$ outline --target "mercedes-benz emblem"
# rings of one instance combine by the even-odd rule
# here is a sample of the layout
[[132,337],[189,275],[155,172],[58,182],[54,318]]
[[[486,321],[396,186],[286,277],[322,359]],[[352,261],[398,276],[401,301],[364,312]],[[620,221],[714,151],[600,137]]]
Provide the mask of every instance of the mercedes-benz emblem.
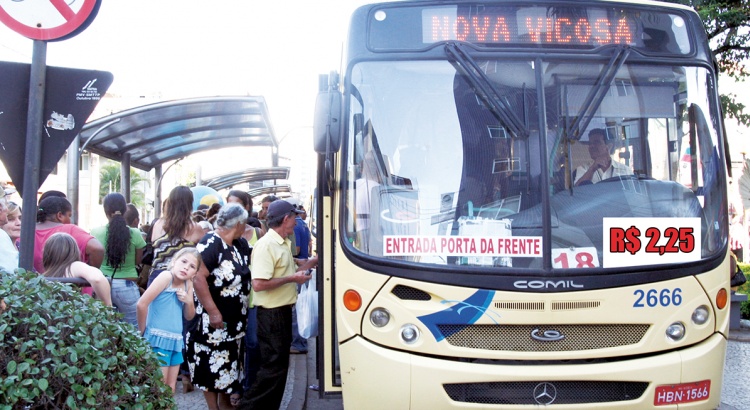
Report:
[[557,394],[556,388],[553,384],[546,382],[542,382],[537,385],[534,389],[533,393],[533,397],[537,404],[543,405],[547,405],[551,404],[555,401]]

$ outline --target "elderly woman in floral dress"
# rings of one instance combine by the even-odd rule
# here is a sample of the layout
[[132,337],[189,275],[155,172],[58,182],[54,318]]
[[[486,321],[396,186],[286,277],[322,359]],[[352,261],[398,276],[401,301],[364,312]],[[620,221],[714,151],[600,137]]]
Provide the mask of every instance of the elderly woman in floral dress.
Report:
[[186,358],[194,386],[203,391],[209,409],[225,409],[236,405],[242,392],[242,380],[244,376],[244,337],[246,329],[247,303],[251,280],[249,266],[250,248],[243,236],[248,212],[239,204],[227,204],[219,211],[214,232],[207,233],[196,247],[201,254],[203,265],[194,280],[195,293],[198,299],[196,314],[200,317],[198,325],[186,335]]

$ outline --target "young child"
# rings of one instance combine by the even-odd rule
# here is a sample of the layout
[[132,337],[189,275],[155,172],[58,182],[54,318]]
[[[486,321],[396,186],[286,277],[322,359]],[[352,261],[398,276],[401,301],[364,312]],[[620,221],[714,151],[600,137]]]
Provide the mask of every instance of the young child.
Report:
[[140,298],[137,304],[137,318],[139,330],[150,344],[161,360],[164,382],[170,386],[174,393],[180,365],[183,361],[183,341],[182,328],[183,324],[182,317],[190,321],[195,315],[195,305],[193,299],[193,279],[196,275],[202,263],[201,254],[194,248],[182,248],[173,258],[169,265],[169,269],[162,271],[158,275]]
[[91,289],[92,287],[97,298],[103,301],[107,306],[112,306],[110,285],[107,279],[100,270],[80,261],[80,252],[76,240],[69,234],[62,232],[58,232],[51,235],[44,244],[43,251],[42,263],[45,268],[44,276],[61,278],[68,277],[85,279],[92,286],[82,288],[82,293],[92,294]]

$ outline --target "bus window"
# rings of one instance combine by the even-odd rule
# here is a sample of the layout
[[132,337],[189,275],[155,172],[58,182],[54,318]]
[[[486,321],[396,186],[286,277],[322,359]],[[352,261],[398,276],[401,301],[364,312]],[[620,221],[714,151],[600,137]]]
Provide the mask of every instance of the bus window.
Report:
[[[633,66],[626,66],[618,71],[617,78],[605,91],[597,107],[584,108],[585,96],[591,94],[597,83],[585,81],[583,69],[572,81],[559,76],[564,118],[557,119],[562,126],[558,134],[569,136],[558,141],[564,148],[557,151],[557,163],[568,163],[566,171],[571,173],[564,186],[558,182],[553,188],[552,208],[558,227],[553,226],[553,245],[584,249],[591,261],[587,266],[607,266],[607,239],[601,225],[606,218],[621,222],[626,218],[692,218],[701,232],[702,256],[707,257],[721,245],[709,238],[720,237],[713,227],[723,226],[716,221],[719,203],[706,203],[706,197],[716,200],[719,187],[716,183],[718,156],[713,154],[717,143],[716,131],[710,128],[701,113],[700,106],[708,108],[708,103],[691,81],[702,76],[696,68],[677,69]],[[593,113],[584,132],[566,128],[578,115],[587,110]],[[554,266],[561,268],[583,267],[562,263]],[[685,108],[684,100],[702,101]],[[708,181],[709,170],[703,169],[709,162],[714,168]],[[684,88],[693,90],[695,94],[684,94]],[[679,156],[678,152],[697,153]],[[559,66],[554,70],[561,72],[564,68]],[[580,238],[571,244],[571,238]],[[553,161],[550,168],[557,169]]]
[[[714,199],[719,182],[715,176],[707,181],[706,163],[717,164],[712,154],[717,143],[717,133],[702,116],[690,112],[706,111],[710,103],[696,80],[702,77],[701,68],[602,64],[558,61],[540,64],[529,61],[474,60],[466,54],[454,61],[362,62],[355,69],[351,85],[358,90],[350,123],[359,125],[349,145],[360,152],[350,157],[352,181],[347,199],[351,217],[346,221],[353,246],[369,255],[423,263],[543,268],[543,257],[530,246],[517,249],[519,256],[504,256],[495,249],[491,256],[470,258],[472,251],[458,245],[505,236],[522,238],[528,244],[537,244],[543,235],[542,168],[537,158],[548,158],[552,248],[584,249],[592,262],[585,267],[607,267],[606,239],[601,228],[604,220],[624,222],[623,218],[690,218],[701,231],[702,257],[707,257],[721,245],[708,240],[718,204]],[[538,130],[538,117],[530,114],[537,106],[540,85],[544,91],[548,130]],[[469,76],[458,66],[469,61],[482,69],[482,76]],[[695,160],[687,163],[677,153],[696,152]],[[546,137],[547,156],[540,153],[542,136]],[[602,73],[611,73],[612,81],[603,84]],[[556,268],[575,268],[580,266],[552,263]],[[536,70],[544,71],[539,85]],[[442,242],[453,248],[431,246]],[[419,248],[410,246],[422,240]]]

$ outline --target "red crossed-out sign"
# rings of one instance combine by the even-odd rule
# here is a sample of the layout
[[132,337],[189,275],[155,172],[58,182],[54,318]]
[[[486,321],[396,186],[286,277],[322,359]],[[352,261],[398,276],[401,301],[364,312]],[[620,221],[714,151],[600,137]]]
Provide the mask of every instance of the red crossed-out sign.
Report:
[[76,34],[87,26],[92,20],[98,10],[101,0],[0,0],[0,21],[14,31],[26,37],[36,40],[53,40],[66,38]]

